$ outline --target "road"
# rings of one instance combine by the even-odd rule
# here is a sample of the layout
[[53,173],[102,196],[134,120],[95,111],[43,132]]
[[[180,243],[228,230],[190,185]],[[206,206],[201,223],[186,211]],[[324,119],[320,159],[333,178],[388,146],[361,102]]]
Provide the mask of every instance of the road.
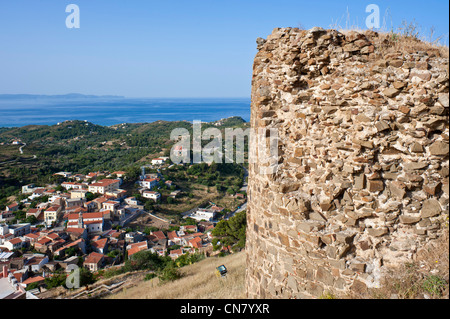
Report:
[[232,217],[237,213],[241,212],[247,209],[247,202],[245,202],[245,203],[233,212],[231,212],[223,218],[226,220],[230,219]]
[[23,153],[23,147],[27,146],[26,145],[26,143],[23,143],[23,145],[19,147],[19,150],[22,155]]

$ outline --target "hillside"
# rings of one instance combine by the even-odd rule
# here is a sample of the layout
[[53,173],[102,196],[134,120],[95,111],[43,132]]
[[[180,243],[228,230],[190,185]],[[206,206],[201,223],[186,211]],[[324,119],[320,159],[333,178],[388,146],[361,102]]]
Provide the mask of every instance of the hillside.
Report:
[[[158,277],[148,281],[141,281],[137,285],[112,295],[108,295],[106,299],[238,299],[245,298],[244,288],[245,274],[245,250],[225,257],[211,257],[194,264],[181,268],[181,271],[184,275],[181,279],[160,285]],[[228,275],[225,280],[217,278],[215,274],[215,268],[223,264],[228,268]]]

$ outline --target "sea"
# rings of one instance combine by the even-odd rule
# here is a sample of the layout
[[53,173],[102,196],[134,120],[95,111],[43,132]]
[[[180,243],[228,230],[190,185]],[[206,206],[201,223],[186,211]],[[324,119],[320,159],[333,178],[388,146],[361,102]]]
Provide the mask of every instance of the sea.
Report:
[[0,127],[17,127],[29,125],[52,125],[69,120],[84,120],[98,125],[107,126],[124,123],[148,123],[160,120],[171,121],[185,120],[190,122],[197,120],[204,122],[211,122],[234,116],[242,117],[246,121],[250,121],[250,98],[139,98],[84,96],[42,96],[0,95]]

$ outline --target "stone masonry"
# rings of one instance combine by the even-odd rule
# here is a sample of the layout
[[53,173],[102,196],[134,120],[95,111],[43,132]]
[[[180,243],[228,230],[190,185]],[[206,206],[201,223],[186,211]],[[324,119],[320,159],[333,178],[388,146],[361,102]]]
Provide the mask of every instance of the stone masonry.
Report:
[[378,287],[386,269],[413,261],[421,247],[439,237],[448,223],[449,189],[449,88],[448,59],[431,46],[420,49],[399,50],[395,42],[372,31],[341,33],[335,30],[278,28],[266,39],[257,38],[258,50],[253,66],[251,124],[253,128],[277,129],[278,137],[278,170],[272,174],[259,174],[262,164],[249,164],[246,292],[249,298],[317,298],[327,292],[344,295],[349,292],[364,293],[370,288]]

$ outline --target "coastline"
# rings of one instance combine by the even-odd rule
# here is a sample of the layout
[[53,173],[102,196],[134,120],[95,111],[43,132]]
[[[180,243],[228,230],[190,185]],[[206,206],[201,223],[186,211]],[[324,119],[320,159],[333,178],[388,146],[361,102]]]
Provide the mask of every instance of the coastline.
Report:
[[81,98],[71,98],[67,99],[50,97],[37,99],[32,98],[0,99],[0,128],[11,128],[32,125],[52,125],[69,120],[80,120],[103,126],[111,126],[126,123],[130,124],[145,123],[152,123],[159,120],[166,121],[187,121],[200,120],[204,122],[213,122],[225,118],[236,116],[242,117],[247,123],[250,119],[250,98],[115,98],[93,97],[88,96]]

